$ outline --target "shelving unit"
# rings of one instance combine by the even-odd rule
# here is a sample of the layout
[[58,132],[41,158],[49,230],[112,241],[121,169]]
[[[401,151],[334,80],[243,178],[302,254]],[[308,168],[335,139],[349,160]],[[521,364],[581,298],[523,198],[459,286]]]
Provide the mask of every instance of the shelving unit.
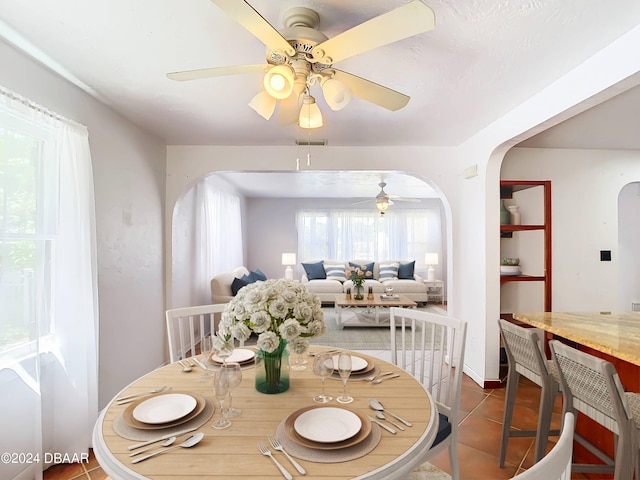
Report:
[[[552,254],[551,209],[551,181],[514,180],[501,180],[500,185],[501,199],[513,199],[515,193],[537,187],[542,187],[542,223],[517,225],[500,225],[501,237],[507,239],[519,235],[526,234],[525,232],[537,231],[543,233],[543,273],[539,275],[529,275],[501,276],[501,285],[517,282],[543,282],[543,299],[544,311],[551,311],[552,307]],[[513,321],[512,314],[508,312],[503,312],[500,317]],[[524,217],[525,221],[527,217],[525,213]],[[526,262],[526,252],[524,258]]]

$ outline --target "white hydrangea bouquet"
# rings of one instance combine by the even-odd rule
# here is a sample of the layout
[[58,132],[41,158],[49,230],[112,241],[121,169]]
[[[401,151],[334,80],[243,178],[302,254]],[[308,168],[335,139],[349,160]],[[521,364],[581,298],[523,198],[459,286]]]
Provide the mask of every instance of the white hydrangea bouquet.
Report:
[[283,340],[287,341],[296,353],[296,343],[306,348],[308,344],[307,338],[319,336],[325,333],[326,327],[319,297],[301,284],[286,280],[271,280],[259,281],[243,287],[225,309],[219,327],[219,335],[226,337],[231,337],[245,341],[254,333],[258,335],[257,346],[266,352],[274,352]]
[[324,335],[326,327],[319,297],[301,284],[288,280],[278,280],[270,279],[265,281],[259,281],[243,287],[226,307],[219,324],[218,341],[223,342],[233,338],[240,340],[247,340],[253,332],[258,335],[257,346],[260,350],[256,356],[256,388],[265,393],[277,393],[288,389],[288,378],[281,378],[281,359],[288,343],[293,353],[302,354],[309,346],[308,338]]

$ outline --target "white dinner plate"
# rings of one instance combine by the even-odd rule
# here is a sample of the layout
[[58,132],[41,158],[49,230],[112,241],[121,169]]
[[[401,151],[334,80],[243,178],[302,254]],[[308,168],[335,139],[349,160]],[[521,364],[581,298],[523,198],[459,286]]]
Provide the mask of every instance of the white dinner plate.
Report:
[[[360,357],[354,356],[352,354],[351,359],[352,367],[351,372],[357,372],[364,369],[368,366],[368,362],[364,359]],[[334,355],[333,358],[334,371],[338,371],[338,363],[339,355]]]
[[135,408],[132,413],[133,417],[138,421],[149,424],[160,424],[174,421],[185,416],[194,410],[197,404],[196,399],[190,395],[177,393],[153,397],[140,403]]
[[[241,363],[249,361],[255,357],[255,353],[253,350],[245,349],[234,349],[231,355],[226,358],[226,361],[229,362]],[[223,363],[225,359],[224,358],[219,356],[217,354],[210,357],[214,362]]]
[[344,441],[352,437],[358,433],[362,427],[362,423],[359,417],[354,413],[343,408],[327,407],[309,410],[298,416],[294,423],[294,430],[301,436],[309,440],[322,443],[331,443]]

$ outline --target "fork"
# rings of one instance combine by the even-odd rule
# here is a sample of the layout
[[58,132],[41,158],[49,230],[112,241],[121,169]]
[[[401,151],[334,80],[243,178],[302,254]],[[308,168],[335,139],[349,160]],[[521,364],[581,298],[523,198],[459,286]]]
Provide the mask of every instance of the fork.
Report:
[[137,400],[146,396],[149,396],[157,393],[161,393],[172,389],[170,388],[172,387],[164,386],[163,387],[157,388],[144,393],[136,394],[129,395],[117,398],[115,403],[118,405],[123,405]]
[[258,446],[262,454],[271,458],[283,475],[287,480],[294,480],[291,474],[275,459],[270,451],[262,442],[258,442]]
[[297,470],[300,474],[305,475],[306,473],[305,469],[295,460],[286,452],[280,443],[276,438],[272,436],[268,436],[268,439],[271,445],[275,450],[283,453],[289,460]]
[[372,381],[377,378],[386,376],[391,374],[395,372],[391,371],[388,371],[381,373],[372,375],[364,378],[364,380],[368,381]]

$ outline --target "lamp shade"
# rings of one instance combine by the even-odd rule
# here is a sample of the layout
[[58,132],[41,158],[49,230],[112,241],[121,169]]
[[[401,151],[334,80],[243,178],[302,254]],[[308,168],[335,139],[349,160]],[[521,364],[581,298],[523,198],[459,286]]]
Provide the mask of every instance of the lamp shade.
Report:
[[295,265],[296,263],[296,254],[294,253],[283,253],[282,256],[282,265],[289,266]]
[[323,126],[323,118],[320,110],[313,96],[307,96],[303,98],[303,104],[300,110],[299,119],[299,126],[302,128],[312,129],[313,128],[319,128]]
[[269,95],[276,99],[284,99],[289,97],[293,90],[295,75],[293,68],[288,65],[277,65],[269,70],[264,76],[263,81],[264,88]]
[[335,111],[341,110],[343,108],[351,101],[351,92],[349,88],[341,82],[330,77],[326,77],[321,81],[321,86],[325,100],[331,109]]
[[438,253],[426,253],[425,256],[425,264],[430,265],[438,265],[439,263]]
[[264,91],[262,91],[255,96],[248,105],[260,115],[267,120],[269,120],[274,112],[276,107],[277,100]]

